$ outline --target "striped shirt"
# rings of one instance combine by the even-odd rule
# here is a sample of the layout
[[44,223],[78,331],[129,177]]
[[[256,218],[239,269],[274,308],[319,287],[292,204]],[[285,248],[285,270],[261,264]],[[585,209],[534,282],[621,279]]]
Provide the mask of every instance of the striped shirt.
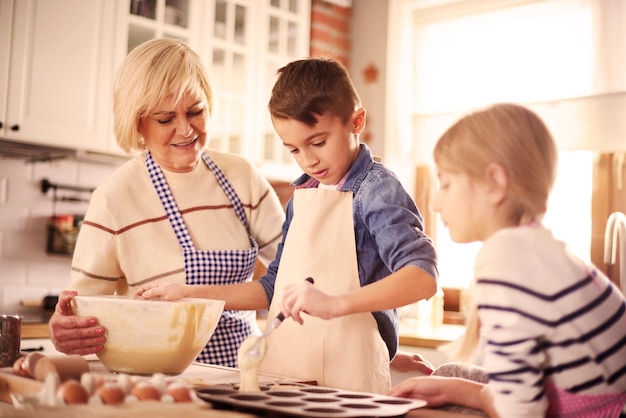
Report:
[[578,417],[618,417],[626,402],[626,301],[618,289],[599,271],[568,252],[565,244],[553,238],[551,232],[540,226],[526,226],[500,230],[485,241],[476,259],[475,270],[475,295],[481,327],[480,331],[483,342],[482,363],[489,377],[488,385],[494,397],[495,407],[501,417],[573,416]]

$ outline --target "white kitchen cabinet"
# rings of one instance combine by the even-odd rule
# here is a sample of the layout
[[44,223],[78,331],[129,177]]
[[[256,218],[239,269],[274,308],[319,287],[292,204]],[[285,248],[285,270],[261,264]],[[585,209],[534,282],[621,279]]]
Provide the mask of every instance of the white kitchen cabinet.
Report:
[[117,3],[104,0],[0,0],[0,121],[2,125],[0,136],[9,139],[41,144],[99,151],[109,151],[109,139],[111,135],[111,93],[114,59],[115,11]]

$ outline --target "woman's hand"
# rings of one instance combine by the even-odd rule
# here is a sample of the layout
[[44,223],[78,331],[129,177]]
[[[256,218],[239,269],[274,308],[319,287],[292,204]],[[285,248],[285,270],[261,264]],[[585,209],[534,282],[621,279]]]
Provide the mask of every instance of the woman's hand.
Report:
[[57,350],[66,354],[71,354],[86,355],[95,353],[101,350],[106,340],[104,336],[105,331],[103,327],[98,324],[96,319],[92,317],[82,317],[75,315],[71,303],[73,298],[78,292],[70,291],[61,292],[54,312],[49,321],[48,326],[51,341]]
[[400,372],[407,372],[416,371],[428,375],[432,374],[434,368],[432,364],[419,354],[415,353],[411,353],[397,352],[393,360],[391,361],[390,366],[393,370]]
[[135,292],[133,296],[148,299],[159,299],[171,301],[178,300],[186,297],[190,297],[190,286],[185,284],[165,282],[160,282],[156,283],[153,283],[143,286]]

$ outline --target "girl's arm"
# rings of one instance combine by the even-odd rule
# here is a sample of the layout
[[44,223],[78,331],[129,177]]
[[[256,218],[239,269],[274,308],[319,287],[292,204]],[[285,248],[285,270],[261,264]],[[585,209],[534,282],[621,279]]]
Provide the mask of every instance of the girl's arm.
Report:
[[500,418],[499,414],[495,410],[493,397],[492,393],[490,389],[487,385],[484,385],[482,389],[480,394],[480,398],[482,406],[483,411],[491,418]]
[[[391,389],[389,393],[390,396],[421,399],[426,401],[429,407],[435,408],[450,404],[458,405],[474,409],[485,410],[481,395],[485,386],[484,384],[465,379],[452,377],[428,376],[414,377],[403,381]],[[492,417],[497,417],[497,415],[489,415]]]

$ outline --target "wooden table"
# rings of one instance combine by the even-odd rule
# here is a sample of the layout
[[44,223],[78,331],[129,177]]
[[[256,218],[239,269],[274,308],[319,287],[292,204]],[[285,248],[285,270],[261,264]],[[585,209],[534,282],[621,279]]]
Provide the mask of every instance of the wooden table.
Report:
[[[196,418],[251,418],[256,416],[238,412],[222,410],[214,410],[208,403],[178,404],[170,404],[153,401],[144,401],[139,403],[114,406],[77,406],[58,408],[48,408],[33,410],[18,410],[7,404],[0,404],[0,416],[10,418],[82,418],[86,417],[93,418],[125,418],[129,417],[138,418]],[[423,408],[411,411],[405,416],[408,418],[467,418],[467,415]]]
[[437,410],[428,408],[421,408],[409,412],[406,416],[406,418],[467,418],[468,416],[472,416],[476,417],[475,415],[471,415],[463,414],[441,410]]
[[154,401],[143,401],[138,403],[113,406],[96,406],[80,405],[68,407],[46,408],[39,408],[35,410],[18,410],[7,404],[0,404],[0,417],[25,418],[130,418],[191,418],[195,417],[208,418],[252,418],[252,415],[237,412],[212,409],[210,405],[206,403],[171,404]]
[[[238,412],[222,410],[214,410],[208,403],[201,401],[197,403],[183,404],[170,404],[162,402],[143,401],[135,404],[126,404],[115,406],[87,406],[87,405],[51,408],[39,408],[35,410],[17,410],[10,404],[0,402],[0,417],[31,418],[81,418],[87,416],[95,418],[124,418],[129,417],[144,418],[189,418],[198,417],[211,418],[215,417],[232,418],[248,418],[254,416]],[[195,387],[209,386],[219,384],[230,384],[239,382],[240,375],[238,369],[203,364],[194,362],[184,373],[177,377],[178,380]],[[421,408],[408,412],[406,418],[461,418],[467,415],[425,408]],[[295,383],[293,379],[277,376],[262,374],[259,377],[259,383]],[[109,373],[95,356],[88,356],[91,373]]]

